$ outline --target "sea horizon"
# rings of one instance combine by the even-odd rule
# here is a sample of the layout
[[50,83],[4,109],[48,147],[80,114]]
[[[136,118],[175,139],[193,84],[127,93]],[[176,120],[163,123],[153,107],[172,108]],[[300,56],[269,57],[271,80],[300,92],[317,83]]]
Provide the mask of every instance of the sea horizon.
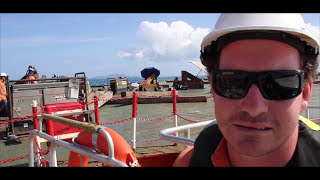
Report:
[[[108,85],[109,85],[109,79],[111,79],[106,77],[104,78],[88,78],[90,85],[91,86]],[[159,81],[157,82],[172,81],[177,77],[181,80],[181,76],[159,76],[157,79]],[[144,78],[137,76],[131,76],[127,77],[128,81],[128,83],[139,83],[143,81],[144,79]],[[199,75],[198,78],[203,79],[207,79],[207,76],[205,75]]]

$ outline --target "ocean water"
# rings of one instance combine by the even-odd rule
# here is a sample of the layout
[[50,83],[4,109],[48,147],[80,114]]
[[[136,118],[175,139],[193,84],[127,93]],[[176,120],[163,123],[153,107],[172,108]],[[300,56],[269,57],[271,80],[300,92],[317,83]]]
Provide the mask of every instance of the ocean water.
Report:
[[[100,79],[92,78],[87,79],[89,80],[90,86],[107,85],[109,85],[109,82],[107,78],[98,78]],[[181,80],[181,76],[163,76],[159,76],[157,80],[158,80],[158,82],[168,81],[172,81],[177,77]],[[144,78],[140,77],[128,77],[128,82],[130,83],[134,83],[134,82],[138,83],[142,82]],[[198,76],[198,78],[202,79],[207,79],[207,76],[203,75],[202,76]]]

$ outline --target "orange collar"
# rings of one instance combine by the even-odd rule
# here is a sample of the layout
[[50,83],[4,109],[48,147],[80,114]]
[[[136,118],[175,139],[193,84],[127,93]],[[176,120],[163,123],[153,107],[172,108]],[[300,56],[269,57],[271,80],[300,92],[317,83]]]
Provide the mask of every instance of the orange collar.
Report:
[[215,167],[231,167],[229,160],[228,154],[227,151],[227,146],[225,138],[222,138],[222,139],[219,144],[217,148],[213,154],[212,153],[211,160],[212,162]]

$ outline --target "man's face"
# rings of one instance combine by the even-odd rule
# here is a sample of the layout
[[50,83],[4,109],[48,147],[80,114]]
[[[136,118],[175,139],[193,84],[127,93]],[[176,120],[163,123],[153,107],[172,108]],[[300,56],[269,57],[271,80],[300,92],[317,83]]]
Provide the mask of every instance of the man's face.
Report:
[[[246,96],[242,99],[230,99],[219,96],[212,90],[214,98],[216,119],[220,129],[232,149],[239,153],[250,156],[260,156],[265,155],[278,149],[292,137],[298,133],[298,116],[306,107],[310,96],[312,87],[311,83],[304,83],[303,88],[303,92],[298,96],[292,99],[279,101],[269,100],[264,98],[256,84],[251,86]],[[301,69],[299,52],[296,49],[284,43],[271,40],[242,40],[236,41],[226,46],[221,52],[219,70],[234,70],[253,71],[257,72],[261,71],[280,70],[297,70]]]

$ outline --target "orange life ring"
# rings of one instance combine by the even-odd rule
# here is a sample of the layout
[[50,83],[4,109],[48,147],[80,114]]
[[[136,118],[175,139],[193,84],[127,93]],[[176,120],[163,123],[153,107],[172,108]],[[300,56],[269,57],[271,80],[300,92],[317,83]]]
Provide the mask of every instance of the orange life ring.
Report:
[[[135,154],[130,146],[124,138],[119,134],[115,131],[109,128],[105,128],[105,130],[109,133],[113,140],[114,146],[114,153],[115,159],[119,160],[125,163],[129,166],[131,165],[129,164],[137,161]],[[101,134],[97,135],[96,142],[97,142],[96,147],[92,144],[92,133],[90,133],[86,131],[81,131],[75,140],[75,142],[83,146],[94,148],[96,148],[104,154],[107,155],[109,154],[108,144],[106,138]],[[86,167],[88,164],[88,157],[79,154],[75,152],[70,151],[68,163],[69,168],[70,167]],[[140,167],[140,163],[137,163],[135,167]]]

